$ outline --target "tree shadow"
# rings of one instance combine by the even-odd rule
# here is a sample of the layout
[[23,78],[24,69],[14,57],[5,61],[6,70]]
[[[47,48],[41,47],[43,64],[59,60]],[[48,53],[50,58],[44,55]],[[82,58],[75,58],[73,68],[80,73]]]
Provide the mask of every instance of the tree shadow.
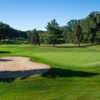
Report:
[[48,71],[48,69],[38,69],[34,70],[30,70],[18,71],[0,71],[0,82],[5,82],[10,83],[17,79],[18,78],[20,78],[22,80],[34,75],[39,75],[44,73]]
[[83,78],[95,76],[100,74],[98,73],[87,72],[81,71],[76,71],[64,69],[57,68],[53,68],[51,69],[47,72],[42,75],[43,77],[50,78],[64,77],[83,77]]
[[0,62],[5,62],[12,61],[14,60],[6,59],[0,58]]
[[60,45],[62,46],[58,45],[54,45],[56,46],[50,45],[40,45],[40,47],[49,47],[62,48],[87,48],[93,46],[100,45],[100,43],[97,43],[93,44],[85,44],[87,45],[81,44],[79,47],[76,43],[74,46],[66,46]]
[[91,77],[99,75],[99,73],[86,72],[80,71],[76,71],[64,69],[57,68],[53,68],[49,70],[47,69],[38,69],[34,70],[20,71],[0,71],[0,82],[5,82],[10,83],[14,81],[18,78],[22,80],[23,80],[35,75],[41,75],[42,77],[49,78],[59,78],[59,77],[63,78],[63,77],[67,78],[70,77],[68,78],[75,77],[83,77],[81,78]]
[[0,53],[10,53],[12,52],[6,51],[0,51]]
[[100,45],[98,44],[90,44],[86,45],[76,46],[54,46],[57,48],[87,48],[93,46]]
[[15,79],[16,78],[0,78],[0,82],[4,82],[9,83],[13,82]]
[[77,46],[54,46],[57,48],[87,48],[87,46],[79,46],[81,47]]

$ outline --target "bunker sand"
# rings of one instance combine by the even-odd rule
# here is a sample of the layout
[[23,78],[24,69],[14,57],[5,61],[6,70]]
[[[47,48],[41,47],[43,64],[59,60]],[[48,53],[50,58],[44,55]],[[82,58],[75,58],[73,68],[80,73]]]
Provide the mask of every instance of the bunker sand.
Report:
[[25,77],[38,74],[42,74],[46,72],[50,69],[50,66],[49,66],[45,64],[38,63],[32,62],[28,59],[30,58],[24,57],[0,57],[0,78],[14,78],[21,77]]

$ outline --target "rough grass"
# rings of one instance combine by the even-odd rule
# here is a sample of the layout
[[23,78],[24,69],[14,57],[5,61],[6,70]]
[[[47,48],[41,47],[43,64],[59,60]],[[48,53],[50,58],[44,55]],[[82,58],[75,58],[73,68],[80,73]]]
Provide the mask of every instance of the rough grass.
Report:
[[86,46],[79,48],[75,46],[71,45],[65,46],[67,45],[60,46],[54,47],[56,48],[51,47],[47,47],[43,46],[39,47],[35,47],[30,45],[0,45],[0,56],[23,56],[30,57],[30,60],[48,64],[53,68],[51,70],[43,75],[39,76],[32,76],[22,80],[20,78],[18,79],[13,79],[15,78],[9,79],[0,79],[0,100],[100,100],[100,46],[94,46],[90,47]]

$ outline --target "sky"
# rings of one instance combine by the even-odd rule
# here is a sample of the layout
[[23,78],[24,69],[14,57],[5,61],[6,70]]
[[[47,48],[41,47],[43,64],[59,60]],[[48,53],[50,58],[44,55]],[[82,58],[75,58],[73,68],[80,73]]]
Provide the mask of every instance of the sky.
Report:
[[45,30],[46,26],[48,22],[55,18],[59,24],[60,26],[65,25],[66,25],[66,23],[72,19],[78,19],[85,18],[90,12],[95,11],[100,11],[100,0],[0,0],[0,21],[8,24],[12,27],[17,29],[20,30],[26,31],[27,30],[31,30],[35,28]]

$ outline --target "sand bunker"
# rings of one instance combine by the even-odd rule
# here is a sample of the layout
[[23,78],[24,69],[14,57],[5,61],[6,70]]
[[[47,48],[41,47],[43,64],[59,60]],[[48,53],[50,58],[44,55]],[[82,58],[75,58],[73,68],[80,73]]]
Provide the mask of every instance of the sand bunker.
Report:
[[32,62],[28,59],[30,58],[24,57],[0,57],[0,78],[4,78],[15,77],[25,77],[37,74],[43,74],[43,73],[48,71],[50,68],[51,67],[45,64],[38,63]]

